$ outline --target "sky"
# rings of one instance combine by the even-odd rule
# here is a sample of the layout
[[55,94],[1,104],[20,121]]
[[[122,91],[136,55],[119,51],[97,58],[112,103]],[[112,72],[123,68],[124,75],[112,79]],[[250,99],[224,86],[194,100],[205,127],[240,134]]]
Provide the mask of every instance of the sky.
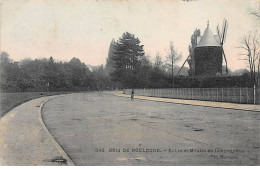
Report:
[[6,51],[15,62],[25,58],[48,58],[51,56],[58,61],[68,61],[75,56],[88,65],[98,65],[105,64],[108,53],[109,46],[112,39],[118,40],[124,32],[128,31],[140,39],[141,43],[144,47],[145,53],[150,55],[152,60],[158,53],[164,58],[167,54],[169,50],[169,45],[172,40],[177,51],[183,55],[182,60],[177,64],[181,65],[189,54],[188,49],[190,42],[190,38],[196,28],[200,29],[202,34],[206,28],[208,19],[212,33],[216,35],[216,27],[218,23],[221,27],[224,17],[228,22],[228,27],[226,41],[224,48],[228,62],[228,67],[233,70],[247,67],[245,61],[239,60],[243,58],[241,49],[238,49],[240,39],[251,31],[254,32],[260,28],[259,22],[252,16],[248,14],[249,7],[254,7],[258,0],[199,0],[188,2],[180,0],[109,0],[107,1],[97,0],[0,0],[1,4],[1,30],[0,43],[1,51]]

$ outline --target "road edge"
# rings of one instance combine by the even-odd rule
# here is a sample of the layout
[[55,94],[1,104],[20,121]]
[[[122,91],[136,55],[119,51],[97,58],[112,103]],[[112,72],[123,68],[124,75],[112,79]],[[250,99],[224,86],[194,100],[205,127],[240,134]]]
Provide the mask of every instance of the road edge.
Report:
[[40,122],[47,132],[50,138],[51,138],[52,144],[53,142],[55,146],[58,150],[61,155],[66,159],[67,159],[67,162],[68,166],[75,166],[75,164],[65,151],[60,145],[54,137],[50,132],[43,120],[42,115],[42,109],[45,103],[58,97],[64,96],[65,95],[60,95],[54,98],[52,98],[42,102],[38,110],[39,118]]
[[[143,98],[139,98],[135,97],[135,99],[144,100],[150,101],[161,102],[169,103],[180,104],[187,105],[196,106],[207,107],[216,108],[227,109],[238,110],[247,111],[256,112],[260,112],[260,110],[256,109],[250,109],[236,108],[226,107],[218,106],[204,105],[200,105],[189,103],[191,104],[187,103],[184,103],[174,102],[159,100],[152,100]],[[125,97],[126,99],[126,97],[130,98],[130,95],[118,93],[115,93],[112,95],[120,97]],[[158,98],[156,97],[151,97],[154,98]],[[146,96],[144,97],[148,97],[150,96]],[[166,98],[169,99],[171,98]],[[138,96],[137,94],[136,96]]]

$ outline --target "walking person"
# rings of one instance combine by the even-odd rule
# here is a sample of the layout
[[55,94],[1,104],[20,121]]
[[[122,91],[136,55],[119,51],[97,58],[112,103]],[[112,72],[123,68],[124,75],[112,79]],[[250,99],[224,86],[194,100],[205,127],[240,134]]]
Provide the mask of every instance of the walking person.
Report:
[[134,89],[132,89],[131,94],[131,100],[134,101],[134,97],[135,93],[134,94]]

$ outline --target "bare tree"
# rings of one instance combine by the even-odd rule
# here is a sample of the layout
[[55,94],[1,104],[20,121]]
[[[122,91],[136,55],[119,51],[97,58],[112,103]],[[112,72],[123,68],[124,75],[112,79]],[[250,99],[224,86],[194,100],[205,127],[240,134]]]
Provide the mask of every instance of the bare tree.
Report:
[[257,20],[260,21],[260,1],[255,1],[255,6],[254,7],[250,7],[248,11],[250,15],[254,15],[252,16],[256,17]]
[[154,60],[154,66],[155,68],[163,70],[163,66],[164,64],[162,60],[162,58],[159,53],[159,51],[156,55],[156,56]]
[[182,55],[177,53],[177,52],[174,47],[173,42],[170,42],[170,51],[166,58],[167,59],[167,63],[166,63],[169,68],[170,66],[171,71],[172,83],[172,87],[174,87],[174,75],[173,70],[174,72],[174,67],[175,67],[177,62],[180,61],[181,57],[182,59]]
[[246,58],[241,60],[244,60],[248,62],[248,65],[251,77],[255,84],[259,84],[259,80],[260,62],[260,45],[257,33],[256,33],[252,36],[250,32],[247,36],[244,36],[241,40],[239,49],[240,48],[242,49],[246,52],[240,55],[242,55],[246,56]]

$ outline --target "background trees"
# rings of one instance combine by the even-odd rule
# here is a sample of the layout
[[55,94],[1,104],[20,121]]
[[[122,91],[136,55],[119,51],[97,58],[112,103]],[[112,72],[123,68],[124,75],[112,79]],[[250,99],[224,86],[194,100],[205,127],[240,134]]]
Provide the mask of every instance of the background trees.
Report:
[[174,47],[173,42],[170,42],[170,49],[169,53],[166,58],[167,58],[167,64],[166,64],[171,72],[172,83],[172,87],[174,87],[174,68],[176,67],[176,63],[182,58],[182,55],[177,53],[176,49]]
[[96,90],[111,89],[111,84],[108,75],[104,73],[103,65],[98,67],[97,71],[90,71],[89,67],[84,64],[77,58],[73,58],[68,62],[56,62],[52,56],[48,59],[34,59],[36,60],[26,59],[22,60],[19,62],[14,62],[10,59],[8,54],[6,52],[2,52],[0,56],[1,56],[1,65],[0,69],[1,75],[0,87],[1,91],[6,92],[36,91],[77,91]]
[[151,79],[150,77],[151,87],[154,88],[160,88],[165,86],[168,82],[166,80],[167,75],[166,70],[166,66],[162,59],[162,58],[159,53],[157,53],[155,59],[154,58],[154,62],[151,72]]

